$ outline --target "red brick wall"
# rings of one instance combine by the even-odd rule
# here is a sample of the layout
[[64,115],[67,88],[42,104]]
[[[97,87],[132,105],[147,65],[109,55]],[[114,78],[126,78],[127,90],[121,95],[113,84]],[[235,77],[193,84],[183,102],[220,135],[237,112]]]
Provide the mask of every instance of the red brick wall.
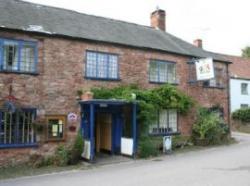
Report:
[[[0,32],[0,37],[7,37],[21,39],[33,39],[38,41],[39,53],[39,62],[38,69],[39,75],[36,76],[30,75],[8,74],[0,73],[0,84],[4,85],[0,92],[0,99],[8,94],[8,86],[6,83],[10,77],[13,79],[13,94],[19,99],[22,104],[36,107],[46,115],[50,114],[67,114],[70,112],[76,112],[79,116],[80,109],[76,99],[76,91],[81,88],[88,89],[92,87],[98,87],[102,86],[109,87],[136,83],[143,88],[151,88],[157,85],[148,83],[148,68],[150,59],[157,59],[173,61],[177,63],[177,76],[181,83],[177,87],[195,99],[198,104],[208,107],[218,104],[224,106],[225,116],[227,120],[228,112],[228,102],[227,87],[224,89],[208,88],[204,88],[200,85],[191,85],[188,83],[188,67],[187,63],[189,57],[153,51],[136,49],[105,44],[92,43],[88,42],[46,37],[30,36],[25,34],[15,33]],[[104,81],[88,80],[84,79],[85,50],[91,50],[115,53],[119,55],[120,75],[121,81]],[[195,117],[194,111],[190,111],[186,116],[180,116],[179,121],[179,130],[185,135],[190,134],[192,125],[194,121]],[[19,149],[9,150],[0,150],[0,165],[6,163],[6,159],[11,159],[21,152],[31,154],[36,150]],[[223,68],[224,78],[224,84],[227,85],[226,65],[221,63],[214,64]],[[50,143],[40,145],[39,152],[48,152],[50,147]],[[75,132],[67,132],[66,142],[72,140]]]

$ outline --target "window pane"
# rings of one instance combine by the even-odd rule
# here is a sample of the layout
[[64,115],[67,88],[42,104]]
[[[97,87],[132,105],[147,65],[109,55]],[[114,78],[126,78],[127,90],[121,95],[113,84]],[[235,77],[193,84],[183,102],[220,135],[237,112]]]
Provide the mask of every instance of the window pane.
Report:
[[108,77],[108,73],[107,75],[108,71],[107,72],[108,68],[107,70],[108,66],[108,56],[105,54],[98,54],[98,63],[97,61],[98,67],[98,72],[97,77],[102,78],[106,78]]
[[162,62],[158,64],[159,76],[159,82],[167,82],[167,63],[163,62]]
[[167,80],[168,78],[168,83],[176,83],[176,71],[175,64],[168,64],[167,71],[167,76],[168,74]]
[[155,82],[159,81],[158,80],[158,73],[157,62],[151,62],[150,64],[149,75],[150,81]]
[[35,48],[33,46],[27,45],[23,45],[21,52],[21,57],[20,70],[26,72],[34,72],[35,70]]
[[159,133],[166,133],[168,128],[168,112],[167,110],[163,110],[160,112],[159,119]]
[[51,118],[49,117],[47,121],[48,121],[48,135],[49,139],[63,139],[64,135],[64,130],[65,120],[61,117],[51,117]]
[[91,52],[87,52],[87,57],[86,72],[86,76],[89,77],[99,78],[106,79],[104,78],[117,79],[118,77],[118,57],[115,55],[107,54],[103,53]]
[[109,78],[118,78],[118,57],[114,55],[110,55],[109,58],[109,71],[108,69],[109,73]]
[[1,112],[0,117],[1,115],[0,129],[1,133],[0,134],[0,144],[10,145],[13,144],[27,144],[34,143],[35,141],[34,135],[35,136],[32,122],[34,119],[34,113],[32,112],[17,112],[15,113]]
[[86,69],[86,73],[87,77],[95,77],[97,76],[96,72],[97,74],[97,54],[92,52],[87,52],[87,60]]
[[18,70],[18,43],[16,42],[8,41],[4,41],[4,45],[3,48],[4,52],[3,67],[4,70],[9,70],[11,71],[16,70],[14,71]]
[[177,114],[176,110],[169,110],[169,131],[172,132],[177,132]]
[[248,84],[246,83],[242,83],[241,86],[241,94],[243,95],[247,95],[248,93]]

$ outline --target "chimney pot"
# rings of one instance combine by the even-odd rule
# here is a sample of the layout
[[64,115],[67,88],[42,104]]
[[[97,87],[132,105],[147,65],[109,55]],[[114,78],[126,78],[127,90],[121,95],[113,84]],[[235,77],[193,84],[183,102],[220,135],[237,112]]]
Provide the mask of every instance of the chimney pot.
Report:
[[156,29],[161,29],[159,30],[165,31],[166,29],[165,24],[166,20],[165,19],[166,15],[165,11],[157,8],[157,10],[155,10],[155,11],[151,13],[151,27],[152,27]]
[[193,45],[197,46],[195,47],[203,48],[203,43],[202,39],[197,39],[193,41]]

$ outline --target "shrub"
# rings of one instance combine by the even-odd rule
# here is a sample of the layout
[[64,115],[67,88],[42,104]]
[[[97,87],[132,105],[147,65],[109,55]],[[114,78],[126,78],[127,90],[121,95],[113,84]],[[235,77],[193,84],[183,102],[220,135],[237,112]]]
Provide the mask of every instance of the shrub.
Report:
[[74,143],[69,152],[69,164],[73,165],[78,163],[81,159],[81,155],[83,151],[84,145],[83,137],[82,136],[80,132],[81,131],[79,131],[76,138]]
[[243,109],[239,109],[234,112],[233,111],[232,117],[233,119],[238,120],[244,122],[250,122],[250,108],[241,108]]
[[139,157],[144,158],[152,157],[153,156],[157,156],[159,152],[159,151],[156,146],[153,142],[153,140],[148,137],[143,137],[140,139],[139,146]]
[[56,150],[55,153],[55,155],[53,157],[53,164],[57,166],[64,166],[68,165],[69,159],[69,151],[65,146],[61,145],[59,145]]
[[227,138],[229,132],[229,128],[217,114],[208,110],[209,109],[201,108],[203,109],[199,109],[196,122],[193,126],[192,132],[192,136],[193,142],[197,145],[203,145],[218,144],[224,142]]

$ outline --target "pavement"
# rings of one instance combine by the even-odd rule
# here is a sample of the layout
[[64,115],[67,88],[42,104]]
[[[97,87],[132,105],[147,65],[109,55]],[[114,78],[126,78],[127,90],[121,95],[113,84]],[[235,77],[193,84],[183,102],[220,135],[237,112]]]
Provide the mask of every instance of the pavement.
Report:
[[233,133],[233,135],[238,141],[238,143],[232,145],[215,147],[204,150],[195,151],[184,153],[159,157],[148,160],[134,160],[108,165],[96,166],[98,167],[87,170],[77,170],[66,172],[30,177],[19,178],[10,180],[0,181],[0,186],[82,186],[250,186],[250,135],[238,133]]

